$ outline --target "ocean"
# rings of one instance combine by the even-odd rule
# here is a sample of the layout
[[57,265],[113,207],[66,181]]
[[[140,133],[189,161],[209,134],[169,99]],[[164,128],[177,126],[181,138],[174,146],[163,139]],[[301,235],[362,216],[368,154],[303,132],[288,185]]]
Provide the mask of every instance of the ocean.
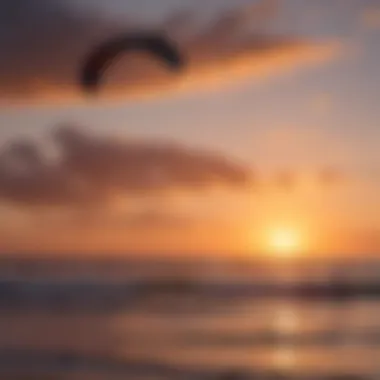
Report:
[[300,261],[202,260],[43,259],[9,258],[0,260],[0,377],[7,379],[170,379],[380,379],[380,261],[372,259]]

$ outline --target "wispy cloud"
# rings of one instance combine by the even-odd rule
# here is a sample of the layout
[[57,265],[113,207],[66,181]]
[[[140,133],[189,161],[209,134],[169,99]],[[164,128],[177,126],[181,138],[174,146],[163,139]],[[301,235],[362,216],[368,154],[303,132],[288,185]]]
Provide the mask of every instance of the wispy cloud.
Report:
[[162,229],[174,230],[190,228],[195,224],[195,220],[189,215],[166,209],[163,206],[150,209],[123,213],[116,210],[99,210],[95,213],[75,213],[69,214],[67,218],[62,218],[62,214],[57,216],[54,220],[55,215],[47,214],[45,220],[51,225],[60,222],[63,227],[71,226],[79,229],[88,228],[92,229],[97,228],[124,228],[130,230],[156,229],[164,230]]
[[0,200],[27,206],[68,206],[101,205],[118,197],[134,197],[149,194],[163,194],[175,190],[196,191],[215,186],[246,186],[250,181],[251,175],[248,169],[231,161],[220,155],[168,143],[127,141],[122,141],[105,137],[87,134],[73,126],[60,126],[55,130],[53,138],[60,155],[58,160],[47,159],[33,142],[25,141],[18,141],[8,145],[0,154]]
[[373,5],[369,5],[363,9],[359,16],[359,21],[361,26],[363,26],[368,29],[373,30],[373,29],[378,30],[380,30],[380,7],[377,3],[376,5],[372,4]]
[[[91,209],[109,208],[123,200],[149,199],[149,197],[157,197],[162,201],[179,192],[187,192],[199,194],[208,189],[221,188],[254,191],[262,189],[264,193],[276,190],[291,192],[298,190],[305,181],[311,181],[320,188],[335,186],[344,183],[349,176],[345,171],[333,166],[309,168],[306,172],[293,166],[264,173],[259,173],[248,166],[224,155],[163,141],[123,140],[96,134],[86,133],[79,127],[70,125],[61,125],[53,129],[52,138],[55,149],[58,154],[55,158],[47,157],[36,143],[28,140],[17,140],[7,143],[0,151],[0,203],[12,204],[25,209],[32,207],[55,207]],[[153,220],[156,215],[144,215],[144,220]]]
[[[189,67],[183,75],[174,75],[163,70],[161,66],[143,56],[129,57],[120,61],[107,76],[107,83],[104,89],[104,98],[150,96],[161,96],[165,93],[194,90],[209,89],[216,85],[234,84],[237,80],[276,74],[308,63],[319,63],[331,58],[340,50],[336,43],[317,43],[288,36],[277,36],[264,31],[263,27],[276,7],[271,1],[258,5],[231,11],[226,14],[220,15],[205,28],[196,27],[197,15],[170,15],[161,27],[169,31],[174,39],[177,39],[189,61]],[[44,0],[32,3],[28,0],[3,0],[0,5],[0,12],[3,18],[0,28],[0,48],[2,52],[2,59],[0,63],[0,99],[1,103],[28,102],[52,102],[83,101],[77,82],[80,65],[91,47],[105,38],[119,32],[125,32],[131,24],[108,19],[103,16],[72,8],[58,0]],[[249,32],[253,25],[257,25],[256,29]],[[188,32],[184,34],[184,24]]]

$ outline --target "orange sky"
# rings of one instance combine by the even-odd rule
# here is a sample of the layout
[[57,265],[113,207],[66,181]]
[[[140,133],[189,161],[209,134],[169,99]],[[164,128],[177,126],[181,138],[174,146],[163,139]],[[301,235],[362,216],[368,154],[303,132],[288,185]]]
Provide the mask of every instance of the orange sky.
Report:
[[[21,10],[14,23],[21,27],[3,31],[11,39],[1,49],[13,48],[0,67],[0,110],[0,252],[19,251],[42,252],[164,252],[200,254],[211,252],[254,255],[273,250],[276,231],[292,231],[299,242],[297,247],[305,256],[380,253],[380,128],[378,63],[380,56],[378,23],[363,3],[342,4],[339,0],[304,2],[284,0],[276,8],[271,1],[257,2],[246,0],[226,2],[210,1],[209,17],[203,28],[196,22],[204,8],[184,0],[194,14],[186,15],[181,25],[170,22],[177,13],[169,6],[161,9],[153,0],[148,8],[139,10],[141,17],[170,30],[189,57],[189,67],[183,75],[172,76],[143,56],[120,61],[110,76],[100,98],[91,102],[82,97],[75,82],[78,60],[94,40],[119,28],[119,24],[89,9],[82,15],[77,8],[58,8],[51,2],[45,4],[56,16],[57,29],[47,34],[43,8]],[[108,9],[121,12],[124,5],[110,0]],[[29,38],[19,38],[19,30]],[[56,51],[56,38],[61,45]]]

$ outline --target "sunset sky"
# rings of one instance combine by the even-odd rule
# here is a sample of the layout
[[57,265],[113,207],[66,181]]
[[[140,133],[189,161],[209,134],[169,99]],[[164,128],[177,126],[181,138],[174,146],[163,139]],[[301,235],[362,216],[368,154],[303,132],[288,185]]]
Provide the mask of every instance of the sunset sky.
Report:
[[[288,245],[311,256],[319,254],[360,254],[380,252],[380,18],[380,3],[376,0],[282,0],[277,1],[227,0],[43,0],[3,0],[0,4],[0,15],[11,22],[0,22],[0,48],[3,52],[0,69],[0,252],[173,252],[177,254],[214,252],[253,255]],[[93,44],[127,28],[165,28],[188,55],[189,65],[181,75],[166,72],[153,60],[137,55],[122,59],[108,75],[101,98],[94,100],[84,99],[76,82],[81,61]]]

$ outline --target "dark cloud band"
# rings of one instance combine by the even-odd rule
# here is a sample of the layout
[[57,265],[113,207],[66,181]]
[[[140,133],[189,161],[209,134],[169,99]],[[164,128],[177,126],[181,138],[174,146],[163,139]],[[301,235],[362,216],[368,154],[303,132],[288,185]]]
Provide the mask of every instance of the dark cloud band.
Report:
[[[1,52],[0,69],[0,104],[19,102],[39,102],[84,101],[78,82],[78,71],[84,59],[92,48],[106,38],[131,29],[131,24],[113,20],[85,9],[78,9],[60,0],[0,0],[0,48]],[[194,30],[184,35],[182,31],[183,25],[194,24],[194,15],[183,15],[180,23],[173,22],[174,15],[169,15],[168,19],[160,26],[150,27],[168,30],[172,38],[176,40],[189,59],[188,69],[184,75],[174,76],[164,70],[160,66],[143,56],[130,57],[122,60],[107,78],[106,98],[152,95],[162,96],[166,92],[210,87],[209,79],[219,78],[224,83],[234,83],[242,74],[245,78],[257,73],[261,75],[264,67],[272,67],[277,70],[312,59],[329,56],[335,47],[314,44],[307,41],[303,42],[290,36],[277,36],[258,32],[248,33],[245,27],[250,22],[260,24],[259,20],[266,21],[269,15],[260,7],[248,10],[235,10],[221,16],[205,28]]]
[[228,160],[223,156],[171,144],[128,142],[87,134],[75,127],[63,125],[54,130],[53,138],[60,153],[60,159],[54,162],[45,158],[36,145],[28,141],[15,142],[2,151],[0,157],[0,199],[24,205],[73,205],[100,204],[117,195],[133,196],[170,191],[174,189],[197,191],[212,186],[245,186],[250,180],[251,175],[249,170]]

